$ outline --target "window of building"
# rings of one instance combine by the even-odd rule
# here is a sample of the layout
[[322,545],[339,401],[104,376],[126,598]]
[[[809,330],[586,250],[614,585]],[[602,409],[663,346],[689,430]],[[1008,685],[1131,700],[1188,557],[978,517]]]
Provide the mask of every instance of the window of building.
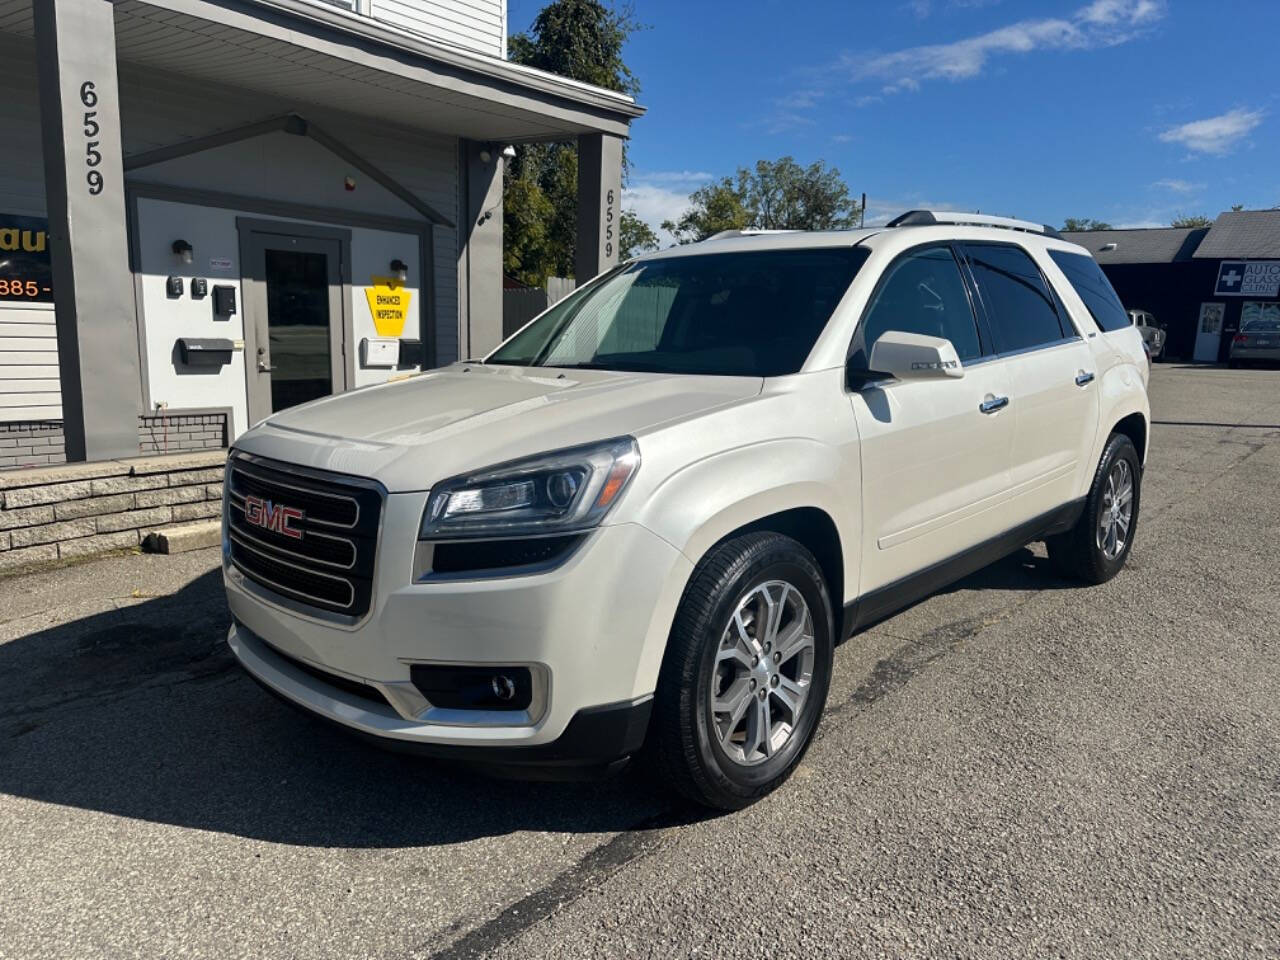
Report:
[[958,265],[949,247],[940,246],[911,251],[890,266],[863,320],[859,336],[859,348],[867,359],[875,342],[886,332],[892,330],[944,338],[951,341],[961,361],[976,359],[983,354],[972,306]]
[[1051,258],[1064,273],[1102,331],[1114,331],[1129,325],[1130,320],[1119,298],[1100,267],[1093,258],[1085,254],[1078,254],[1053,249],[1049,253]]

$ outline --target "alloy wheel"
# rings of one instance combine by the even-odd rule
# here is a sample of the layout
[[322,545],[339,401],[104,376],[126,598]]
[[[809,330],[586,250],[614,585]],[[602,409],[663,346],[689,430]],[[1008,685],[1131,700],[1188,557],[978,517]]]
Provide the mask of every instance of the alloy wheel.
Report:
[[1132,469],[1127,459],[1116,459],[1109,471],[1101,505],[1097,530],[1097,546],[1108,560],[1115,560],[1124,550],[1128,541],[1132,521],[1134,488]]
[[799,589],[784,581],[772,580],[756,586],[741,598],[724,630],[716,650],[715,665],[708,693],[716,741],[731,760],[743,765],[761,764],[783,748],[796,730],[811,687],[815,655],[814,624],[810,609]]

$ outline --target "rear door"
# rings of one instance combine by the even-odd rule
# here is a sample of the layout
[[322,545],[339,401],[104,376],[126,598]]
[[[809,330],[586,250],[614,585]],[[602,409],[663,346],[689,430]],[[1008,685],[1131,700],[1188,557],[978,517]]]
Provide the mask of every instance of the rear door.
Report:
[[900,381],[890,380],[868,385],[850,396],[862,450],[862,510],[864,535],[861,592],[866,592],[891,583],[965,550],[1002,530],[1001,510],[1009,483],[1008,466],[1013,439],[1013,421],[1006,407],[1011,389],[1004,363],[994,356],[988,339],[978,326],[971,294],[952,246],[938,243],[905,251],[886,268],[855,335],[850,354],[861,353],[864,365],[876,340],[889,329],[950,339],[963,366],[963,377]]
[[1042,515],[1076,498],[1086,465],[1083,460],[1091,453],[1099,415],[1098,382],[1092,353],[1031,255],[1019,245],[1011,243],[966,243],[963,249],[998,356],[1006,362],[1011,383],[1011,410],[1014,422],[1007,528]]

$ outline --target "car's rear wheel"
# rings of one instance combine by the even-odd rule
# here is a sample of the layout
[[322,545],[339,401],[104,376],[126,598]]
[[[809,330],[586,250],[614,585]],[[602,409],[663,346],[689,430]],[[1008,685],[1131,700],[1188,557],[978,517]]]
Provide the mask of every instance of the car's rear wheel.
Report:
[[799,763],[811,741],[826,700],[833,658],[832,606],[822,574],[812,555],[800,543],[776,533],[753,533],[734,538],[716,547],[695,569],[676,616],[658,684],[651,744],[662,776],[683,795],[706,806],[728,810],[743,808],[782,784]]
[[1046,543],[1050,558],[1062,573],[1093,583],[1102,583],[1114,577],[1123,566],[1131,549],[1138,522],[1141,488],[1141,463],[1137,450],[1129,437],[1114,433],[1109,439],[1100,461],[1081,516],[1070,531],[1048,539]]

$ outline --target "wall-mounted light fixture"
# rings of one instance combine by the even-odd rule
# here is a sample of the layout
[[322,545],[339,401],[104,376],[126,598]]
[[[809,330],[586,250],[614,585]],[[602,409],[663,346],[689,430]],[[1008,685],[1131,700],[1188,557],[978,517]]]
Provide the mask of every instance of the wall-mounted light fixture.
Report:
[[509,144],[504,147],[501,152],[502,157],[509,159],[514,159],[516,156],[516,150],[515,146]]
[[183,239],[176,239],[172,245],[172,251],[180,260],[184,264],[191,264],[193,261],[193,247],[189,242]]
[[479,151],[478,156],[482,163],[488,164],[492,159],[492,152],[488,148],[484,148]]
[[397,258],[390,261],[389,268],[398,280],[402,283],[407,282],[408,274],[408,264]]

